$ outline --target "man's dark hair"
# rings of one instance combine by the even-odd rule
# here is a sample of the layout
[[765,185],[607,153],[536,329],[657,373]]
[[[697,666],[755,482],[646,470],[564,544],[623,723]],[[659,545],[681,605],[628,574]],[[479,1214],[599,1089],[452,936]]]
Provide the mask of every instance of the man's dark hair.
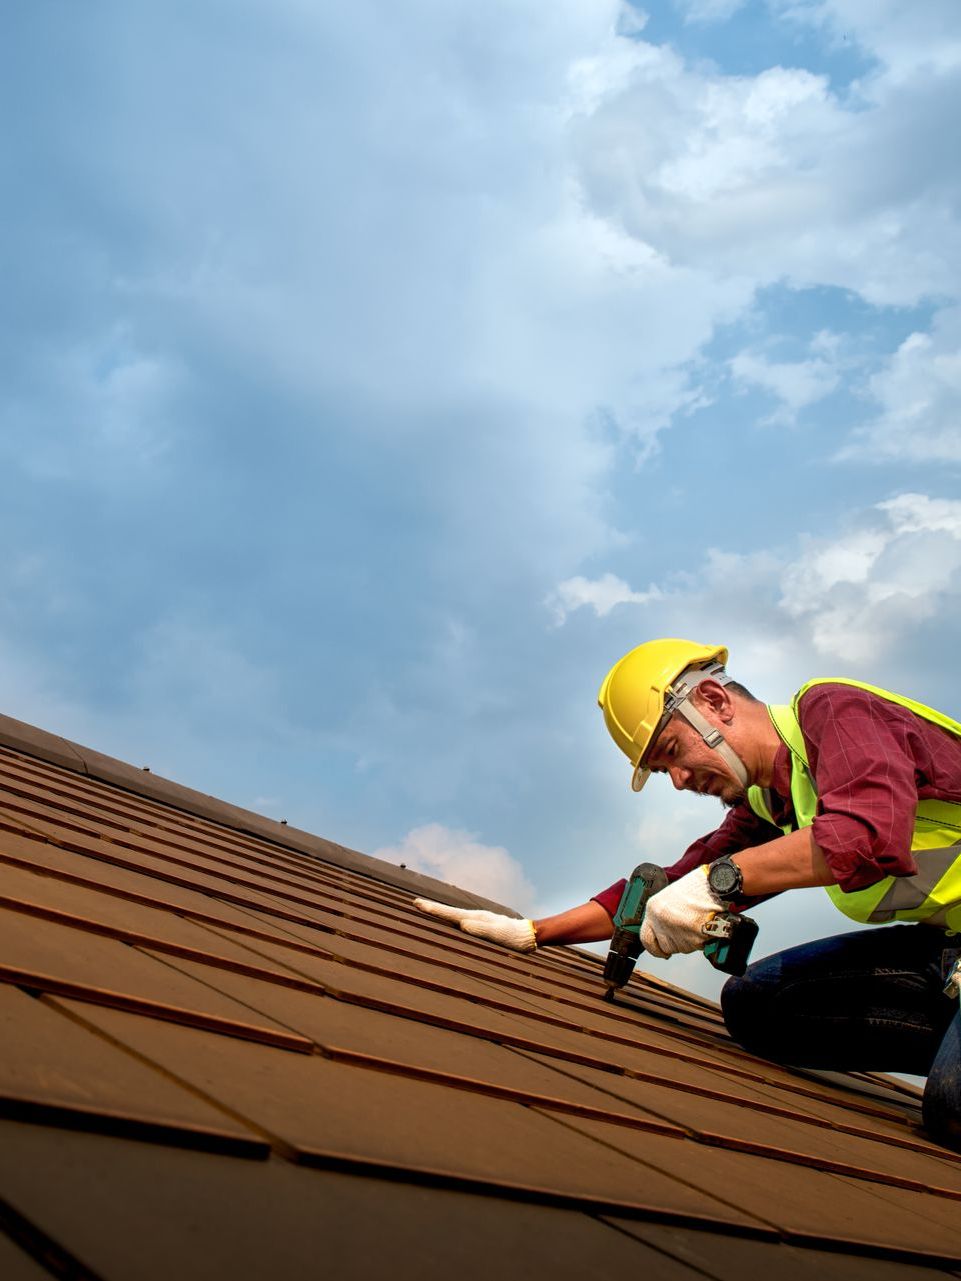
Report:
[[736,693],[749,701],[757,703],[761,701],[754,696],[744,685],[737,681],[729,680],[726,684],[725,688]]

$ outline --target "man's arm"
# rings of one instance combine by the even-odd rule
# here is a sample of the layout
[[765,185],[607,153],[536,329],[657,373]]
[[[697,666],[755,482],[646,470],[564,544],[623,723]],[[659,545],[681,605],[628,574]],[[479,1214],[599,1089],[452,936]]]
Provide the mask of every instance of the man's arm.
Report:
[[[516,951],[530,951],[537,947],[594,942],[609,939],[613,931],[613,918],[626,882],[622,880],[609,887],[585,903],[550,917],[533,921],[519,920],[485,911],[454,908],[427,900],[416,899],[413,904],[424,912],[458,926],[465,932]],[[665,869],[670,880],[681,878],[689,869],[750,846],[760,846],[778,836],[778,830],[754,815],[747,805],[740,805],[729,811],[718,828],[693,843],[679,860]]]
[[[744,880],[744,896],[752,899],[765,897],[787,889],[828,885],[836,881],[809,828],[800,830],[734,854],[732,860],[740,867]],[[613,928],[613,918],[595,898],[587,903],[554,916],[534,922],[537,945],[592,942],[610,938]],[[721,856],[721,851],[708,844],[709,837],[696,843],[703,864]],[[680,865],[682,874],[693,861],[686,855],[668,872],[669,877]]]
[[732,856],[732,861],[741,869],[745,897],[755,898],[775,894],[788,889],[830,885],[836,883],[836,876],[828,864],[823,852],[816,842],[811,828],[805,828],[780,837],[762,846],[746,849]]
[[[722,907],[708,884],[707,865],[701,865],[653,896],[648,902],[640,937],[646,951],[662,959],[677,954],[702,950],[709,939],[704,928]],[[789,889],[833,884],[836,879],[808,827],[780,837],[758,847],[743,850],[732,855],[730,860],[739,867],[743,877],[743,901],[765,898]]]
[[486,910],[457,908],[433,901],[417,898],[413,904],[418,910],[457,926],[464,932],[515,951],[528,952],[542,946],[592,942],[610,938],[613,928],[612,918],[602,906],[594,900],[556,915],[538,920],[516,918]]
[[798,704],[798,716],[818,794],[818,812],[810,829],[834,875],[830,878],[848,892],[861,888],[889,876],[915,875],[917,867],[911,848],[918,794],[917,771],[923,765],[915,756],[918,720],[912,713],[865,690],[842,685],[822,684],[809,689]]
[[553,916],[534,921],[534,926],[537,946],[585,943],[609,939],[613,931],[613,919],[600,903],[593,899],[586,903]]
[[[745,802],[729,809],[718,827],[692,843],[680,858],[664,868],[670,882],[677,880],[693,869],[723,856],[738,853],[748,848],[765,845],[781,836],[780,829],[757,816]],[[622,879],[591,898],[598,903],[612,920],[627,882]]]
[[732,857],[743,873],[746,898],[797,888],[838,884],[852,891],[889,875],[912,875],[917,869],[910,847],[918,796],[916,773],[919,763],[910,754],[910,732],[916,722],[912,714],[862,689],[825,683],[809,690],[799,704],[799,717],[819,798],[818,813],[812,826],[781,837],[759,848],[745,849]]
[[[810,830],[806,828],[737,853],[733,857],[743,875],[745,897],[760,898],[789,889],[832,884],[836,880]],[[550,945],[599,941],[612,937],[613,918],[595,898],[586,903],[551,917],[533,922],[538,947]],[[711,848],[705,848],[706,861],[722,856]],[[689,861],[686,856],[678,862],[685,864]],[[706,845],[706,840],[695,844]]]

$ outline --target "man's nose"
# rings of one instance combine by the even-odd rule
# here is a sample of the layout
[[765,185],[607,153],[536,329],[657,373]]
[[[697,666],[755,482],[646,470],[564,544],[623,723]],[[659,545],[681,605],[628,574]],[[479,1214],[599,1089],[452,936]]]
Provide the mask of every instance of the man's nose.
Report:
[[674,787],[678,790],[684,790],[689,786],[691,779],[691,771],[685,767],[676,765],[669,768],[669,773]]

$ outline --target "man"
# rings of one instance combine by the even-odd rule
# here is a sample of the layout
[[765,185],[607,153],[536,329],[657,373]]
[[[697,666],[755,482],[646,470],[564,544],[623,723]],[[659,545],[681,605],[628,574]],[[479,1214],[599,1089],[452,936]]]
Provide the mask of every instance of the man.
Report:
[[[788,889],[823,885],[841,912],[874,928],[810,943],[761,960],[725,985],[721,1000],[726,1025],[737,1042],[763,1057],[798,1066],[838,1070],[885,1070],[927,1075],[922,1116],[931,1135],[961,1151],[961,724],[910,699],[851,680],[809,681],[788,706],[766,706],[726,674],[727,649],[659,639],[633,649],[610,670],[598,697],[609,733],[633,765],[632,787],[639,792],[651,773],[667,773],[677,789],[717,796],[729,810],[723,822],[667,870],[669,885],[649,901],[640,939],[655,958],[703,949],[705,924],[724,905],[740,909]],[[624,881],[570,911],[536,922],[417,901],[421,909],[456,923],[465,931],[518,950],[608,938]]]

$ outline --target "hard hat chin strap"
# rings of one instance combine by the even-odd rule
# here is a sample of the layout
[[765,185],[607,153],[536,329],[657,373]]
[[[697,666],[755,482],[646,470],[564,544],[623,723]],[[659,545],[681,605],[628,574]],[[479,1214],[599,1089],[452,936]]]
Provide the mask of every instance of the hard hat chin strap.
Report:
[[723,685],[731,684],[731,679],[721,663],[713,662],[701,668],[689,669],[678,677],[667,692],[664,710],[666,717],[675,712],[686,720],[699,734],[707,746],[718,753],[733,772],[745,790],[749,784],[748,772],[743,762],[728,744],[720,730],[709,722],[690,702],[690,696],[698,684],[705,679],[712,679]]
[[688,695],[675,706],[674,711],[688,722],[700,735],[707,746],[717,752],[734,773],[741,785],[746,789],[749,784],[749,775],[743,762],[728,744],[720,730],[709,722],[690,702]]

